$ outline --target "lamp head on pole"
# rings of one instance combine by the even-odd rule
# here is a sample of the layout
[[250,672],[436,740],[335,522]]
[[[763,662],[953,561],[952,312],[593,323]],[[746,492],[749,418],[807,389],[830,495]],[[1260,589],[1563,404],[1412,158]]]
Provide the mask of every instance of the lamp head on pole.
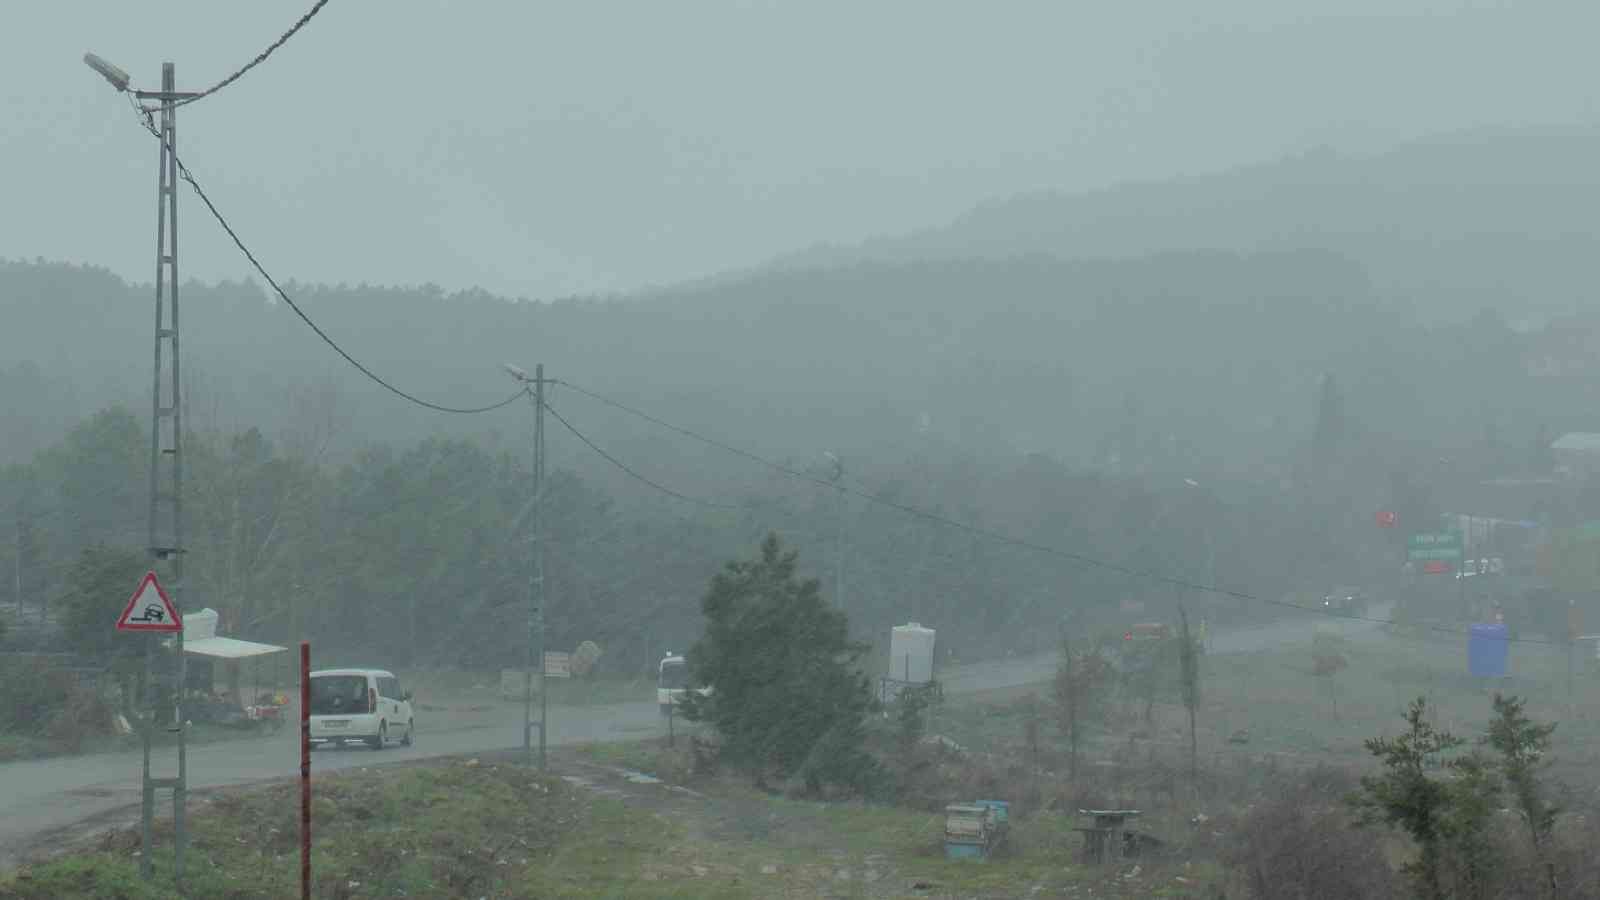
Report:
[[89,67],[101,75],[119,92],[125,92],[129,89],[130,77],[126,72],[93,53],[85,53],[83,60]]
[[824,456],[828,462],[830,474],[828,480],[832,482],[837,482],[844,475],[844,470],[842,462],[837,455],[830,451],[824,451]]
[[527,382],[532,380],[525,370],[513,364],[505,363],[504,366],[505,370],[515,379],[522,382]]

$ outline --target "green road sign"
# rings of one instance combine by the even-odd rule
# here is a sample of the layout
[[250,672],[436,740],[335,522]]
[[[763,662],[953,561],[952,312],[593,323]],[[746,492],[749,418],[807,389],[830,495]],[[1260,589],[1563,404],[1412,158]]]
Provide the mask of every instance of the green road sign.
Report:
[[1422,533],[1414,534],[1410,537],[1408,559],[1414,562],[1433,561],[1450,561],[1462,559],[1462,536],[1457,532],[1442,532],[1440,533]]
[[1451,547],[1460,548],[1462,541],[1461,534],[1454,532],[1445,532],[1443,533],[1423,533],[1415,534],[1410,537],[1410,546],[1413,550]]

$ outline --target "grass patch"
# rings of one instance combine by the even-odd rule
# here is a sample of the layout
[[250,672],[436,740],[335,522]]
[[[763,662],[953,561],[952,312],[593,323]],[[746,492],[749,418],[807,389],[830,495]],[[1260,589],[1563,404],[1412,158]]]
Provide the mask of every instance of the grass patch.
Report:
[[[459,760],[436,765],[373,770],[320,779],[314,809],[314,896],[328,898],[387,897],[614,898],[1008,897],[1057,896],[1084,885],[1103,897],[1199,896],[1174,879],[1182,863],[1151,861],[1133,878],[1127,866],[1091,867],[1073,863],[1071,836],[1058,817],[1038,816],[1018,821],[1010,850],[985,863],[951,862],[941,855],[942,819],[934,814],[881,806],[815,803],[776,798],[727,782],[707,801],[646,792],[625,804],[515,765],[466,765]],[[294,784],[221,795],[193,816],[187,893],[210,898],[277,898],[296,895],[298,868],[297,796]],[[92,852],[57,859],[0,877],[0,900],[59,898],[151,898],[176,896],[170,869],[171,828],[161,822],[155,881],[139,880],[136,831],[110,833]],[[612,756],[644,766],[645,757]],[[1203,884],[1189,871],[1193,889]]]
[[[818,802],[759,792],[734,773],[695,777],[691,785],[709,798],[703,806],[715,812],[687,819],[670,852],[681,870],[698,871],[729,880],[728,892],[709,896],[797,897],[1011,897],[1068,896],[1086,888],[1101,897],[1200,897],[1208,887],[1221,882],[1221,868],[1211,864],[1188,864],[1184,852],[1122,865],[1094,866],[1079,862],[1082,838],[1072,827],[1079,824],[1073,810],[1056,809],[1015,816],[1009,839],[988,862],[946,860],[943,853],[943,811],[859,802]],[[688,751],[653,742],[591,745],[579,750],[585,758],[609,766],[654,774],[675,782],[668,774],[687,765]],[[731,882],[747,885],[748,893],[739,893]],[[1014,796],[1013,790],[999,789],[1001,795]]]
[[[520,766],[464,764],[458,761],[437,766],[384,769],[318,779],[313,809],[315,895],[319,897],[607,896],[637,863],[634,857],[654,851],[671,835],[671,828],[627,811],[618,800],[594,797]],[[221,796],[193,815],[187,884],[191,896],[238,898],[296,896],[298,880],[298,797],[296,785],[289,784]],[[137,831],[119,831],[107,836],[95,851],[18,870],[0,880],[0,898],[11,900],[76,897],[173,897],[170,822],[160,824],[155,881],[148,885],[138,879]]]
[[[1328,679],[1313,674],[1312,642],[1289,644],[1256,653],[1209,655],[1201,658],[1202,708],[1199,717],[1201,764],[1214,766],[1229,758],[1274,755],[1314,762],[1366,764],[1370,758],[1360,743],[1364,738],[1395,732],[1407,703],[1424,694],[1439,716],[1439,725],[1470,739],[1480,734],[1490,715],[1490,695],[1495,689],[1525,697],[1535,718],[1562,723],[1556,734],[1556,755],[1564,761],[1600,757],[1600,715],[1589,712],[1600,706],[1600,674],[1578,668],[1568,695],[1565,648],[1530,645],[1513,646],[1508,679],[1490,684],[1467,674],[1465,637],[1459,640],[1348,642],[1342,646],[1349,667]],[[1025,759],[1026,716],[1020,697],[1034,691],[1042,707],[1040,729],[1044,766],[1056,765],[1060,740],[1051,710],[1051,684],[1040,684],[981,695],[951,697],[930,711],[929,734],[943,734],[971,749]],[[1111,714],[1087,749],[1089,759],[1127,761],[1131,754],[1165,756],[1171,763],[1187,753],[1187,724],[1171,690],[1157,705],[1153,723],[1145,724],[1131,704],[1113,700]],[[1242,734],[1244,743],[1230,741]]]

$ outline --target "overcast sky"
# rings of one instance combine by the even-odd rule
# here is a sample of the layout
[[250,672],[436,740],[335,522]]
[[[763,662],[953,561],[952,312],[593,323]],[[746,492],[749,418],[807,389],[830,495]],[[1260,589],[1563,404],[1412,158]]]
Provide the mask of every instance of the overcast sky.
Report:
[[[943,222],[984,199],[1039,188],[1084,189],[1129,180],[1210,171],[1324,145],[1363,153],[1427,134],[1474,127],[1593,123],[1600,3],[1444,0],[1156,0],[951,3],[928,0],[537,2],[533,0],[337,0],[261,68],[179,116],[179,152],[270,268],[283,280],[472,286],[524,297],[625,290],[742,267],[817,242],[847,242]],[[252,56],[298,17],[311,2],[54,0],[5,4],[0,35],[0,159],[0,257],[87,261],[146,282],[153,270],[156,147],[123,100],[79,61],[89,49],[131,71],[138,86],[158,87],[161,61],[176,61],[181,89],[202,88]],[[181,263],[187,277],[246,277],[247,266],[185,192]]]

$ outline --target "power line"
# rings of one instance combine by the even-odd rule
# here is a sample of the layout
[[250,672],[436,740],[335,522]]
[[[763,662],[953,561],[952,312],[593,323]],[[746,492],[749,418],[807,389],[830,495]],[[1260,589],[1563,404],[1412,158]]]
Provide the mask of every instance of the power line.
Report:
[[[908,515],[1004,544],[1056,557],[1086,566],[1113,572],[1131,578],[1151,581],[1183,589],[1312,613],[1329,617],[1391,625],[1400,624],[1388,619],[1342,613],[1293,603],[1212,585],[1201,584],[1150,570],[1143,570],[1015,537],[885,498],[864,490],[811,475],[754,453],[671,423],[645,412],[566,381],[555,380],[554,383],[601,403],[692,439],[741,457],[788,476],[849,494]],[[1535,644],[1564,647],[1567,643],[1558,641],[1508,637],[1503,639],[1509,643]],[[1426,626],[1428,630],[1460,636],[1466,632],[1443,626]]]
[[263,62],[273,53],[282,46],[312,19],[330,0],[318,0],[292,27],[245,65],[211,87],[191,97],[185,98],[174,103],[174,107],[185,106],[210,96],[229,86],[255,67]]
[[[500,409],[516,401],[523,394],[520,390],[503,400],[486,406],[465,408],[445,406],[427,401],[404,391],[382,378],[347,352],[312,320],[286,292],[262,265],[214,204],[184,163],[168,145],[182,178],[189,184],[214,218],[257,272],[302,321],[336,352],[365,376],[392,393],[419,406],[439,412],[457,414],[480,414]],[[165,144],[165,140],[151,120],[150,110],[140,108],[145,118],[144,127],[159,141]]]
[[[861,489],[822,479],[664,420],[564,380],[550,379],[550,383],[571,389],[577,393],[687,437],[744,458],[785,475],[854,496],[903,513],[984,538],[1134,578],[1170,585],[1178,588],[1303,611],[1331,617],[1395,625],[1391,620],[1337,613],[1211,585],[1205,585],[1152,571],[1142,570],[1014,537],[887,499]],[[373,381],[393,393],[420,406],[442,412],[462,414],[484,413],[505,407],[527,392],[523,389],[495,404],[477,408],[456,408],[430,403],[393,386],[351,356],[307,316],[263,267],[220,212],[169,144],[168,148],[178,168],[214,218],[256,270],[296,314],[335,351]],[[735,509],[739,507],[688,496],[646,478],[599,447],[547,404],[545,408],[575,436],[603,458],[632,477],[666,495],[710,508]],[[150,111],[142,108],[145,118],[144,126],[159,141],[166,142],[151,120]],[[1559,642],[1526,638],[1504,639],[1510,642],[1566,646]],[[1458,635],[1463,632],[1439,626],[1429,626],[1429,630]]]
[[570,432],[592,450],[614,466],[639,481],[662,493],[677,499],[714,509],[737,510],[739,506],[719,503],[683,494],[660,484],[640,474],[597,445],[546,403],[545,410]]

